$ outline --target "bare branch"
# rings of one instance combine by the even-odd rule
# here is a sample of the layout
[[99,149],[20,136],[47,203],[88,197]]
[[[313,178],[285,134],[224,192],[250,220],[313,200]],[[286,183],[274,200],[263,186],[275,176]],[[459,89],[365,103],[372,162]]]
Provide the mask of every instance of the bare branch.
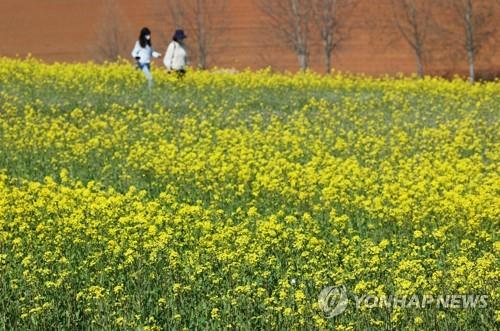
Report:
[[300,67],[303,71],[309,67],[310,48],[310,38],[311,22],[313,18],[313,2],[308,0],[256,0],[258,6],[261,11],[266,17],[272,31],[278,35],[284,46],[292,50],[298,57]]
[[499,1],[491,0],[440,0],[439,2],[452,17],[444,23],[448,28],[448,34],[463,51],[465,53],[469,67],[469,78],[471,82],[475,81],[476,71],[475,67],[476,59],[486,47],[494,48],[496,45],[495,40],[495,36],[498,31],[498,23],[500,20]]
[[426,55],[430,53],[430,46],[439,28],[434,18],[434,11],[436,8],[435,1],[431,0],[390,0],[392,15],[392,23],[396,30],[402,38],[411,48],[415,56],[417,67],[417,72],[420,78],[424,76],[424,64]]
[[228,0],[155,0],[159,3],[157,7],[164,7],[159,12],[167,15],[177,28],[182,28],[186,30],[189,37],[188,47],[190,52],[197,60],[199,68],[203,69],[207,68],[210,56],[217,51],[216,45],[219,38],[226,29],[228,22],[226,16],[228,5]]
[[127,53],[129,47],[128,38],[129,32],[130,30],[122,12],[116,0],[103,0],[103,6],[100,23],[97,28],[96,35],[96,41],[91,50],[94,58],[97,61],[116,61],[120,55]]
[[325,68],[328,74],[331,70],[331,61],[332,55],[349,36],[351,28],[350,24],[350,20],[353,12],[359,3],[359,0],[313,0],[313,14],[315,25],[319,31],[319,34],[322,42],[324,54]]

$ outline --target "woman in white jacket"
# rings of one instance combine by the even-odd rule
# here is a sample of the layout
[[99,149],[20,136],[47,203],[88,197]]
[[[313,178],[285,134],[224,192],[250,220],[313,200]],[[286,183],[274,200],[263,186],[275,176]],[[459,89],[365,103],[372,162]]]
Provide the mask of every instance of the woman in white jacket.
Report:
[[148,82],[148,86],[151,87],[153,82],[151,71],[151,61],[153,57],[156,58],[162,55],[161,54],[153,50],[152,46],[151,35],[151,31],[145,26],[140,33],[139,39],[136,43],[131,55],[136,60],[138,68],[143,71],[146,77]]
[[187,64],[187,54],[186,50],[184,46],[184,41],[187,37],[183,30],[176,30],[171,43],[168,45],[164,59],[164,64],[168,71],[175,71],[179,77],[183,77],[185,73],[185,68]]

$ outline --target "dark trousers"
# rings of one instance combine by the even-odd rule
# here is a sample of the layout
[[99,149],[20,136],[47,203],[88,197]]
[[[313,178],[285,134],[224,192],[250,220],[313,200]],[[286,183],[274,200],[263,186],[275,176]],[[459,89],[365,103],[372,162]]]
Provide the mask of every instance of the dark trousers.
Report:
[[172,70],[168,72],[171,74],[175,74],[178,79],[183,79],[186,74],[186,70],[185,69],[182,69],[178,70]]

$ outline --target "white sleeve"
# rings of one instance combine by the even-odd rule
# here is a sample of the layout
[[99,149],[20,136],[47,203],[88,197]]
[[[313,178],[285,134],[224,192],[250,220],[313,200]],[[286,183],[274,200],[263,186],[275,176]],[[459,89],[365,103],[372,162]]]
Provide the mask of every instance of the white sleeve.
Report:
[[164,59],[164,61],[163,61],[166,68],[170,70],[172,69],[172,61],[174,54],[173,55],[174,50],[174,46],[171,42],[167,48]]
[[137,41],[134,48],[131,53],[132,57],[134,58],[138,56],[139,56],[140,49],[140,45],[138,41]]

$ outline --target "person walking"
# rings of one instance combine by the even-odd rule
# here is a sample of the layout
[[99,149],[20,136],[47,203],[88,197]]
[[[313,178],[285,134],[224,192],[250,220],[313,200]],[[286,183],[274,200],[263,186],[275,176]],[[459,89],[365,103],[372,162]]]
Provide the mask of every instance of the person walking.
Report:
[[164,59],[164,64],[167,70],[176,72],[179,77],[182,78],[187,70],[185,70],[187,63],[187,52],[184,45],[184,41],[187,37],[182,29],[175,30],[175,32],[171,42],[170,43],[167,48]]
[[144,74],[148,82],[148,87],[151,88],[153,84],[153,79],[151,71],[151,62],[152,58],[157,58],[161,56],[161,54],[153,50],[151,36],[151,31],[145,26],[140,32],[139,40],[136,43],[131,55],[136,60],[138,69],[140,69]]

